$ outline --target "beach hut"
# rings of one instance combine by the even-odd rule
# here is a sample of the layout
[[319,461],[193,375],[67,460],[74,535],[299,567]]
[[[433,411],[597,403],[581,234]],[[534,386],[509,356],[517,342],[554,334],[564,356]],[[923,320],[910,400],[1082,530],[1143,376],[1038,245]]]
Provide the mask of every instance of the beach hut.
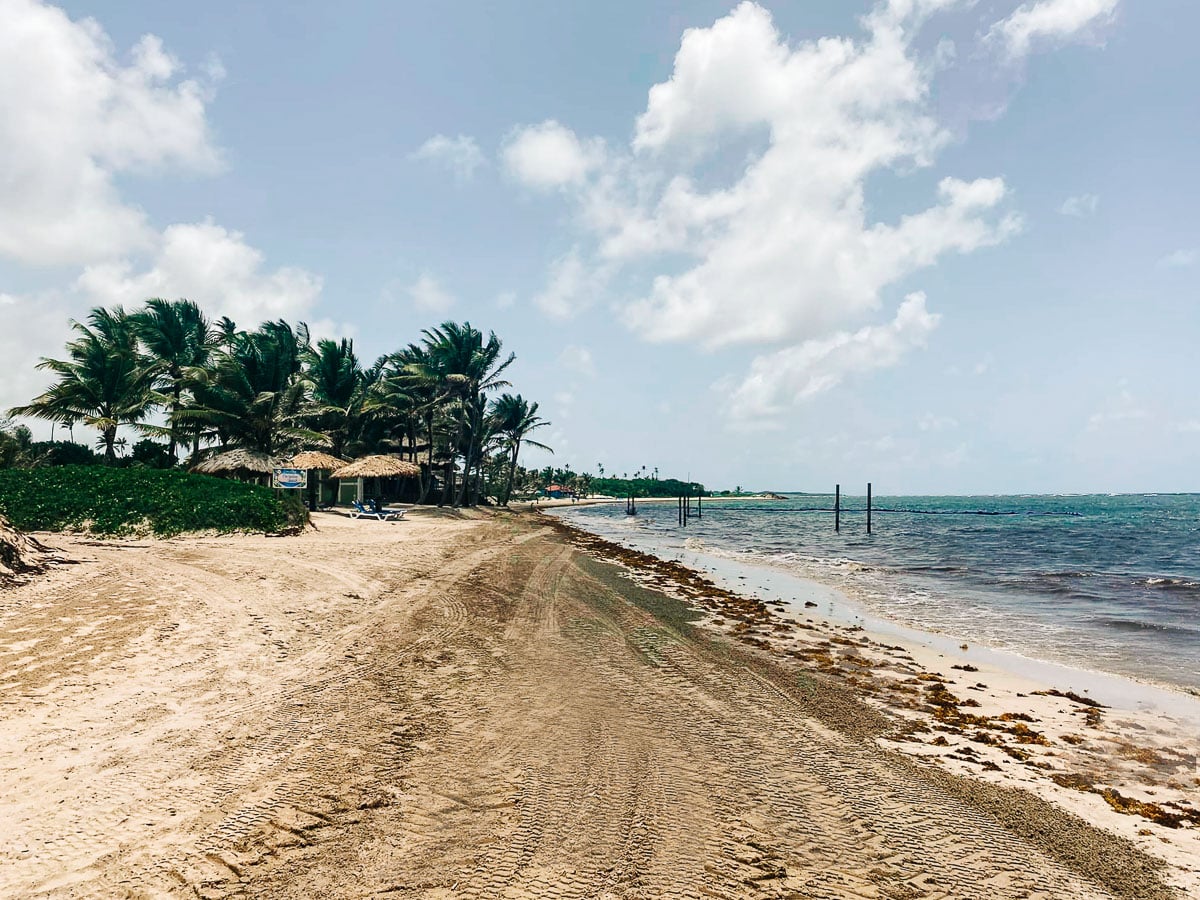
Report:
[[[333,471],[330,477],[342,480],[339,489],[339,503],[348,503],[354,500],[361,502],[364,498],[364,480],[374,479],[372,496],[380,496],[383,492],[382,479],[414,477],[420,474],[420,466],[393,456],[379,455],[371,455],[355,461]],[[348,483],[351,478],[355,481],[352,495]]]
[[244,449],[236,449],[216,454],[192,467],[191,472],[234,478],[240,480],[269,483],[274,468],[282,465],[283,461],[260,451]]
[[[348,462],[333,455],[319,451],[304,451],[295,455],[289,462],[289,467],[306,470],[310,473],[308,480],[308,496],[310,509],[316,510],[319,505],[331,503],[336,500],[336,488],[329,485],[330,478],[328,473],[346,466]],[[315,478],[313,473],[320,473]]]

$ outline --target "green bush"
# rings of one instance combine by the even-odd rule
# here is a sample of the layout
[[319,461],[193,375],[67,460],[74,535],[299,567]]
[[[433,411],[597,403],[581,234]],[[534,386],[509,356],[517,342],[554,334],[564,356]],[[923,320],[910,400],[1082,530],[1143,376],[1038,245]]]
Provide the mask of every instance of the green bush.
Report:
[[204,530],[278,533],[289,524],[284,505],[271,489],[208,476],[140,468],[114,468],[71,465],[23,470],[0,470],[0,511],[21,531],[61,531],[85,528],[95,534],[116,535],[147,533],[163,536]]

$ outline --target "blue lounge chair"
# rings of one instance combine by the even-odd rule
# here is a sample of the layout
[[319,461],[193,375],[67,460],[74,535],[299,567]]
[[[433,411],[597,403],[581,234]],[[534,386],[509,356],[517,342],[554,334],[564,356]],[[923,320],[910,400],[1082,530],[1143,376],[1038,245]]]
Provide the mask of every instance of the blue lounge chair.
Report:
[[350,518],[359,518],[365,516],[374,517],[382,521],[386,521],[394,518],[398,519],[403,518],[404,510],[373,509],[356,500],[352,502],[352,507],[349,512]]
[[371,498],[368,502],[371,511],[378,514],[391,514],[397,519],[403,519],[406,511],[406,508],[384,508],[379,498]]

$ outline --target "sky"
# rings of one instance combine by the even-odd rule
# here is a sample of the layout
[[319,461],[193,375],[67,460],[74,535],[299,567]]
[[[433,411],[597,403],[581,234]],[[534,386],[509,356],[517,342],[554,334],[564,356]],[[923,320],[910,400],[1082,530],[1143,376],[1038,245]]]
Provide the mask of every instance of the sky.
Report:
[[97,305],[136,305],[149,296],[187,297],[247,328],[274,317],[307,322],[317,336],[350,337],[366,361],[405,345],[446,318],[496,332],[517,356],[510,379],[552,424],[539,435],[556,450],[524,461],[620,474],[653,468],[720,488],[858,491],[873,481],[876,494],[1200,491],[1200,444],[1200,224],[1200,90],[1200,5],[1190,0],[869,0],[556,2],[162,4],[0,0],[0,409],[27,402],[48,383],[36,360],[61,354],[69,323]]

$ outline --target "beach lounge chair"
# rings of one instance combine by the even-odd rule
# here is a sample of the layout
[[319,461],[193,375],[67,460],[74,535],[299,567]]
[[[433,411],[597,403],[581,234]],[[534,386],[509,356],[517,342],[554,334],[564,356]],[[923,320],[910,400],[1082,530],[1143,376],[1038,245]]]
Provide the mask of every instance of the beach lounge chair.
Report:
[[368,501],[369,507],[373,513],[382,514],[392,514],[397,520],[404,519],[406,508],[397,507],[395,508],[385,508],[378,498],[373,498]]
[[359,518],[365,516],[370,517],[374,517],[382,521],[386,521],[395,518],[402,518],[404,512],[400,510],[400,515],[397,515],[396,511],[383,509],[375,510],[356,500],[352,502],[352,507],[349,513],[351,518]]

